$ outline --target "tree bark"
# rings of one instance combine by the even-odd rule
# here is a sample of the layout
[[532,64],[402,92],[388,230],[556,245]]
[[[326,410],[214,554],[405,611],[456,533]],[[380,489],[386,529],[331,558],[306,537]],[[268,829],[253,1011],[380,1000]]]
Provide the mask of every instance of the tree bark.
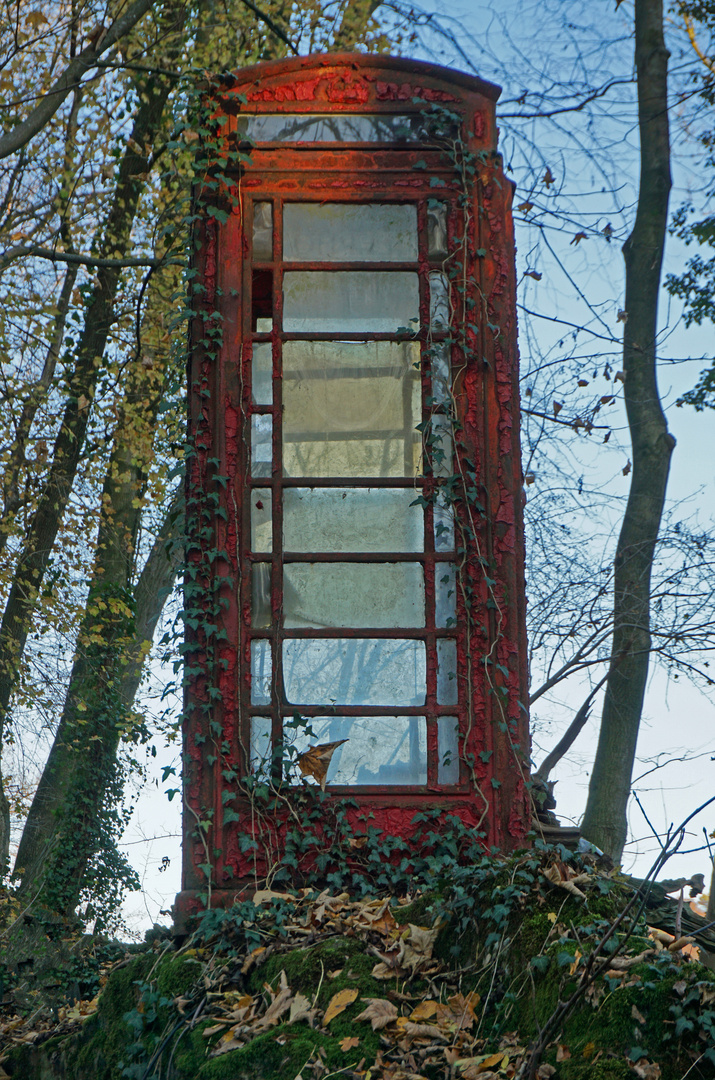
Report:
[[597,750],[582,827],[583,835],[619,862],[627,835],[626,811],[649,664],[650,638],[650,585],[654,551],[662,517],[671,455],[675,442],[669,432],[659,398],[656,375],[656,344],[658,303],[671,181],[667,89],[667,52],[664,41],[662,0],[635,0],[635,42],[641,170],[636,221],[623,250],[626,269],[626,286],[623,364],[625,376],[624,395],[632,447],[633,475],[615,558],[613,643]]
[[[0,741],[17,680],[38,593],[55,541],[80,460],[93,396],[103,367],[96,361],[103,356],[114,314],[114,306],[121,270],[115,266],[97,270],[97,283],[89,297],[84,327],[68,389],[67,403],[54,446],[52,465],[31,521],[17,564],[0,627]],[[161,128],[164,110],[170,89],[170,80],[151,75],[144,85],[132,132],[119,167],[114,197],[99,248],[99,255],[109,257],[128,250],[133,224],[148,165],[146,147],[151,146]],[[10,815],[0,776],[0,865],[8,860]]]
[[[19,895],[70,916],[77,904],[88,862],[96,854],[98,825],[115,772],[117,753],[141,679],[147,646],[152,641],[157,624],[183,558],[182,523],[183,491],[175,496],[132,594],[129,588],[130,549],[141,509],[137,506],[136,489],[126,480],[120,497],[112,490],[113,501],[100,526],[100,549],[62,717],[26,821],[15,864],[20,877]],[[112,589],[101,588],[104,580]],[[107,487],[115,487],[109,476]]]

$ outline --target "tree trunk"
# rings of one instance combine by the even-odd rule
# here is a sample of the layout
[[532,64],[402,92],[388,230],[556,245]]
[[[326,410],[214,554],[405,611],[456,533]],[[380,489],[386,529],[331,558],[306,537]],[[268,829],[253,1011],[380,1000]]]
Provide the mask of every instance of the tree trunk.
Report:
[[[68,915],[76,908],[87,865],[103,839],[111,839],[111,821],[107,827],[107,804],[116,774],[116,756],[141,679],[147,644],[151,642],[166,599],[171,590],[183,556],[182,525],[183,491],[176,495],[131,596],[129,588],[127,559],[132,522],[128,521],[136,493],[125,487],[123,500],[115,497],[100,526],[100,549],[62,717],[26,821],[15,865],[21,876],[19,894]],[[107,547],[110,532],[114,532],[114,542]],[[125,518],[118,530],[117,516]],[[127,566],[122,575],[121,561]],[[142,511],[134,506],[137,517]]]
[[[96,361],[103,356],[114,314],[114,303],[121,273],[118,267],[102,267],[97,272],[97,283],[90,296],[74,369],[69,381],[67,404],[55,443],[52,464],[20,553],[0,628],[0,743],[18,676],[39,589],[48,564],[81,457],[92,399],[103,367]],[[115,193],[98,253],[102,258],[119,257],[128,249],[133,224],[148,165],[146,148],[152,145],[161,128],[164,110],[171,85],[169,79],[154,76],[147,78],[129,141],[119,168]],[[0,865],[7,860],[9,844],[9,806],[2,790],[2,776],[0,772]]]
[[667,90],[667,52],[664,41],[662,0],[635,0],[635,53],[637,81],[641,171],[636,221],[623,250],[626,268],[626,287],[623,365],[625,375],[624,394],[632,448],[633,471],[629,496],[616,551],[614,582],[614,628],[610,667],[606,687],[599,740],[582,827],[583,835],[619,862],[627,835],[626,811],[649,664],[650,639],[650,585],[654,551],[662,516],[671,454],[675,441],[668,431],[657,388],[656,351],[658,300],[671,185]]

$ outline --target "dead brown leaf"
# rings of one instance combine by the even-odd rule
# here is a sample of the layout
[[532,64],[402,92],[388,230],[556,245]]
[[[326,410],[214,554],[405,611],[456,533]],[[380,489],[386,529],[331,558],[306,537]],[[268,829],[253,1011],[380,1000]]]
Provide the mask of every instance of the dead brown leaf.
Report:
[[352,1049],[358,1046],[360,1041],[358,1037],[345,1037],[338,1042],[343,1052],[347,1052]]
[[661,1076],[661,1070],[659,1065],[654,1062],[649,1062],[642,1058],[638,1063],[628,1062],[631,1068],[639,1080],[658,1080]]
[[327,1007],[323,1020],[323,1024],[327,1027],[335,1017],[341,1013],[358,998],[359,992],[357,989],[346,988],[336,993],[332,998]]
[[398,1018],[398,1011],[395,1005],[391,1002],[384,999],[367,998],[362,1000],[368,1001],[367,1006],[359,1015],[355,1017],[355,1021],[363,1021],[370,1022],[373,1031],[381,1030]]
[[312,776],[320,785],[321,789],[325,791],[327,773],[333,754],[338,747],[349,740],[344,739],[334,742],[313,746],[298,757],[297,764],[302,776]]
[[645,1024],[646,1019],[640,1012],[635,1005],[632,1005],[631,1012],[631,1017],[635,1020],[640,1024]]
[[290,1012],[288,1022],[291,1024],[304,1020],[313,1021],[315,1014],[315,1010],[311,1008],[311,1002],[305,995],[298,993],[290,1004]]
[[566,1060],[570,1059],[571,1055],[571,1052],[568,1047],[562,1044],[557,1044],[556,1062],[559,1063]]

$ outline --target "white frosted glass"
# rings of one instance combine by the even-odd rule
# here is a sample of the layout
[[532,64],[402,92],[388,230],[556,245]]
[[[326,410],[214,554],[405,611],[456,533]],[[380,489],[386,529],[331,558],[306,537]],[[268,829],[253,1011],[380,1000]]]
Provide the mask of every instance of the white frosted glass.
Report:
[[284,618],[286,627],[337,627],[388,629],[421,627],[425,625],[424,575],[421,565],[410,563],[375,564],[335,563],[289,563],[284,566]]
[[257,342],[253,344],[252,367],[252,392],[254,405],[272,405],[273,400],[272,389],[272,375],[273,371],[272,354],[272,345],[268,342]]
[[266,141],[307,142],[415,142],[430,139],[423,116],[418,113],[410,115],[320,114],[272,114],[265,113],[252,115],[242,114],[236,118],[237,132],[257,142]]
[[272,756],[271,736],[272,722],[269,717],[253,716],[251,722],[250,758],[252,772],[264,774],[270,773]]
[[402,328],[416,330],[419,316],[418,274],[404,271],[286,271],[283,280],[284,299],[283,316],[283,328],[285,332],[358,333],[384,332],[393,334]]
[[400,639],[342,639],[286,639],[283,645],[283,675],[286,698],[290,703],[303,706],[314,705],[417,706],[425,704],[426,676],[425,644],[420,641]]
[[271,699],[271,653],[270,642],[266,640],[253,640],[251,644],[251,704],[256,705],[269,704]]
[[[328,766],[327,784],[354,786],[381,785],[418,785],[427,783],[426,726],[425,717],[384,716],[380,717],[337,717],[311,718],[309,723],[313,733],[311,737],[298,730],[287,736],[293,749],[297,754],[306,752],[311,746],[347,739],[346,743],[336,749]],[[293,776],[298,780],[299,772],[295,767]],[[310,778],[306,778],[308,783],[316,783]]]
[[254,477],[267,477],[271,475],[272,451],[272,417],[265,415],[252,415],[251,420],[251,472]]
[[439,495],[433,509],[434,536],[435,550],[440,552],[447,551],[453,551],[455,546],[454,515],[453,507],[447,500],[444,495]]
[[458,721],[456,717],[439,717],[437,721],[438,735],[438,784],[457,784],[459,780],[458,729]]
[[417,230],[417,209],[415,205],[400,204],[285,203],[283,211],[283,261],[350,262],[364,261],[381,262],[397,261],[401,262],[418,261]]
[[447,254],[447,203],[434,200],[428,200],[427,219],[428,254],[431,259],[440,258],[446,258]]
[[450,628],[454,626],[456,621],[456,573],[454,565],[449,563],[437,563],[435,567],[435,625],[439,628]]
[[449,406],[452,400],[449,346],[443,343],[432,345],[430,349],[430,361],[432,388],[432,396],[436,404]]
[[450,706],[458,704],[457,659],[456,641],[448,639],[437,639],[437,703],[442,706]]
[[259,563],[252,566],[251,571],[251,625],[256,628],[268,628],[271,624],[271,596],[270,592],[271,580],[271,568],[269,563]]
[[295,341],[283,343],[283,469],[286,476],[363,477],[415,476],[421,465],[421,437],[416,428],[421,419],[421,386],[419,372],[419,346],[413,342],[334,342]]
[[447,328],[450,321],[449,298],[449,288],[446,276],[440,272],[431,272],[429,276],[430,290],[430,319],[433,329],[442,330]]
[[253,261],[272,261],[273,255],[273,210],[271,202],[256,202],[253,206]]
[[423,512],[420,506],[413,506],[416,492],[409,490],[363,489],[331,489],[287,488],[284,492],[283,547],[286,552],[377,552],[386,551],[409,552],[422,551],[424,544]]
[[253,489],[251,493],[251,551],[255,553],[268,553],[272,551],[272,494],[271,489]]

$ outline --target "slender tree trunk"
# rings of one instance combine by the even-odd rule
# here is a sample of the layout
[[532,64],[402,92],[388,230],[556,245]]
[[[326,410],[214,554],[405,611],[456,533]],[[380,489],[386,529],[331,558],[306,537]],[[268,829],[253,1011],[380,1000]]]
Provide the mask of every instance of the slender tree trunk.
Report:
[[[97,282],[90,296],[75,365],[69,380],[67,404],[55,443],[51,468],[30,524],[17,564],[0,627],[0,742],[17,680],[41,582],[48,564],[81,457],[91,404],[102,367],[98,361],[103,355],[114,316],[114,305],[121,272],[116,266],[97,270]],[[119,168],[114,197],[98,252],[101,258],[120,258],[128,249],[133,224],[148,165],[146,146],[151,147],[161,128],[164,110],[171,86],[169,79],[151,75],[144,83],[132,133]],[[0,865],[7,861],[10,817],[0,775]]]
[[657,311],[671,182],[667,90],[667,52],[664,41],[662,0],[635,0],[635,44],[640,142],[641,173],[637,212],[633,230],[625,244],[627,322],[624,329],[624,392],[632,449],[633,472],[629,496],[616,551],[614,583],[614,627],[611,663],[606,688],[598,746],[582,828],[583,835],[618,861],[622,854],[627,832],[626,810],[649,664],[650,638],[650,584],[654,551],[663,511],[670,460],[675,441],[668,431],[657,388],[656,371]]
[[26,821],[16,860],[16,870],[21,876],[19,894],[34,898],[45,906],[69,914],[76,908],[88,861],[96,854],[102,815],[115,774],[117,753],[141,679],[147,645],[151,643],[163,606],[173,586],[183,556],[182,525],[183,492],[176,495],[132,594],[128,586],[132,504],[137,502],[135,492],[126,488],[121,499],[114,496],[110,514],[104,514],[99,536],[105,554],[99,556],[89,596],[79,646],[60,724]]

